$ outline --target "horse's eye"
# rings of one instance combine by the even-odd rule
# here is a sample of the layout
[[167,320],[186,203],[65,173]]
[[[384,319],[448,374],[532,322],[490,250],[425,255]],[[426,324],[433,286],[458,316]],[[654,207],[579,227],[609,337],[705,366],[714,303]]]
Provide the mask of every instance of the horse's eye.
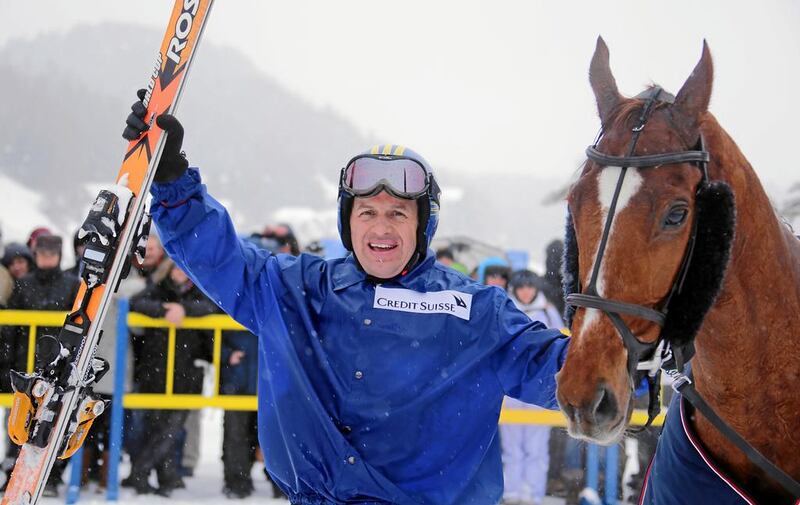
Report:
[[675,228],[679,227],[685,222],[688,215],[688,208],[684,205],[680,205],[678,206],[672,207],[667,215],[664,219],[663,223],[663,227],[667,229],[671,228]]

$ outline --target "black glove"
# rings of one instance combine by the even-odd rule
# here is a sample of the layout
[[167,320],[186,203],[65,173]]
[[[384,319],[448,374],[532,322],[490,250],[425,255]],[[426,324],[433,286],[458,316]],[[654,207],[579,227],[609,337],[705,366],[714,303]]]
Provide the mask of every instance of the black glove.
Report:
[[[180,122],[174,116],[165,113],[156,118],[157,125],[162,128],[167,136],[157,170],[154,178],[155,182],[163,183],[177,180],[188,168],[188,161],[181,149],[184,134],[184,130]],[[144,121],[146,110],[143,101],[147,90],[141,89],[136,92],[139,100],[131,106],[132,113],[126,119],[126,128],[121,135],[127,140],[135,140],[150,128]]]

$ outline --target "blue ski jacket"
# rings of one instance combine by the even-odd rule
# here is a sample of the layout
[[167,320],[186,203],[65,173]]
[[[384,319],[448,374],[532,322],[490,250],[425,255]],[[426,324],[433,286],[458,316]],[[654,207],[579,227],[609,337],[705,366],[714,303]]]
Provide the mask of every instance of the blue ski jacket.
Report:
[[485,505],[497,503],[502,495],[503,482],[497,424],[504,394],[550,409],[556,409],[554,374],[562,367],[569,340],[557,330],[549,330],[519,311],[500,288],[482,286],[451,269],[436,264],[432,252],[408,274],[380,285],[368,280],[352,257],[327,261],[311,255],[274,256],[238,238],[225,208],[208,194],[197,169],[190,169],[176,182],[153,185],[153,217],[167,252],[214,301],[259,338],[258,424],[259,437],[269,473],[294,504],[378,504]]

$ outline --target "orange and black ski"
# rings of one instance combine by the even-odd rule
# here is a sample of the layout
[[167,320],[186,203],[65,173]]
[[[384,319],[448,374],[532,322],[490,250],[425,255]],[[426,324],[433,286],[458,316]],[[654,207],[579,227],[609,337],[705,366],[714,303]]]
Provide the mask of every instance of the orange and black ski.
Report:
[[9,435],[13,442],[22,445],[1,505],[27,505],[37,503],[56,458],[67,459],[81,446],[95,418],[103,413],[105,403],[93,395],[92,386],[108,369],[107,361],[94,355],[102,334],[100,329],[113,293],[129,270],[132,253],[142,255],[149,224],[146,209],[146,200],[166,137],[155,123],[155,117],[164,112],[174,113],[213,0],[176,0],[172,13],[143,102],[147,108],[145,119],[151,129],[129,144],[115,184],[99,193],[79,234],[86,247],[82,260],[81,285],[73,306],[57,336],[42,336],[37,343],[36,362],[33,373],[12,372],[13,403],[8,422]]

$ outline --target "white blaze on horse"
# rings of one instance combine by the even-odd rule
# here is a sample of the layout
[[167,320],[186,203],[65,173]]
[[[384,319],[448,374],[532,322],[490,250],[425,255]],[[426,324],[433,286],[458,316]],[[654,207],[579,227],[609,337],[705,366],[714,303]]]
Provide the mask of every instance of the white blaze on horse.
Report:
[[[564,367],[558,376],[558,398],[573,436],[601,443],[614,443],[623,436],[632,412],[632,391],[645,376],[655,380],[663,349],[671,347],[679,366],[688,360],[687,375],[692,382],[672,405],[646,487],[645,503],[795,503],[800,469],[800,240],[777,217],[750,163],[708,110],[713,78],[712,60],[706,44],[699,63],[675,97],[655,86],[634,98],[624,98],[617,89],[605,43],[599,38],[589,73],[603,127],[600,140],[586,151],[589,158],[567,198],[570,212],[565,253],[565,287],[572,310],[572,341]],[[751,448],[741,448],[681,397],[692,398],[694,390]],[[723,487],[705,497],[693,493],[702,465]],[[753,463],[755,450],[773,465]],[[707,489],[709,480],[696,489]]]

